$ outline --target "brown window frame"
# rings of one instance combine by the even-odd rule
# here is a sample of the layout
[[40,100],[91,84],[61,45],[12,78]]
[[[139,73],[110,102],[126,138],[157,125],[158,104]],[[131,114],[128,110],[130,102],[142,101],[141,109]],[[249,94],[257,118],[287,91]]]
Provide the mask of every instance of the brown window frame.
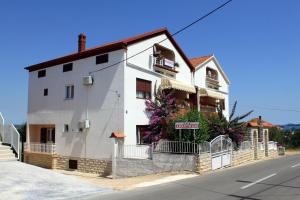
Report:
[[46,70],[45,69],[43,70],[38,71],[38,78],[46,77]]
[[136,143],[139,145],[147,144],[151,144],[151,140],[149,139],[148,141],[143,138],[144,137],[142,133],[141,135],[141,129],[143,129],[143,132],[147,131],[147,130],[149,126],[150,125],[136,125]]
[[63,67],[63,72],[68,72],[73,70],[73,63],[66,63],[68,64],[64,64]]
[[104,54],[96,56],[96,65],[101,64],[108,63],[109,61],[109,54]]
[[141,99],[151,99],[152,97],[152,82],[150,81],[138,78],[136,78],[136,98]]

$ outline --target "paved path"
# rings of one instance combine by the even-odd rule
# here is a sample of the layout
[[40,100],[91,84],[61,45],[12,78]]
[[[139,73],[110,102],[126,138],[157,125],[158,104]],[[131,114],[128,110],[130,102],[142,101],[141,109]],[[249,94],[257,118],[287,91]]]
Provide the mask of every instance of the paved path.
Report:
[[33,199],[31,200],[44,199],[72,199],[76,198],[80,199],[88,195],[93,195],[108,192],[110,192],[110,190],[94,186],[84,181],[80,180],[76,178],[54,172],[53,171],[30,165],[16,161],[9,161],[7,162],[0,162],[0,199],[6,200]]
[[247,200],[300,200],[300,154],[296,155],[284,157],[273,160],[262,161],[257,163],[241,167],[234,168],[230,168],[201,176],[197,177],[160,185],[145,188],[141,188],[128,191],[119,192],[105,195],[91,197],[87,199],[94,200],[98,199],[105,200],[107,199],[112,200],[122,199],[139,200],[152,200],[156,199],[171,200]]

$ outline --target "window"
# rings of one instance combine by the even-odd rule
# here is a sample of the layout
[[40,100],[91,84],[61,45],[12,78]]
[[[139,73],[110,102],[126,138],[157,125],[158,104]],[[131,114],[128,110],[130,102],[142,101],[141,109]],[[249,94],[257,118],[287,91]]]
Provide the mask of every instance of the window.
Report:
[[225,110],[225,100],[224,99],[220,99],[219,101],[220,105],[220,108],[223,110]]
[[136,134],[137,144],[150,144],[151,142],[151,137],[144,137],[148,135],[146,134],[148,130],[148,125],[137,125],[136,128]]
[[76,160],[71,160],[70,158],[69,163],[69,169],[73,169],[74,170],[78,169],[78,161]]
[[48,96],[48,88],[45,88],[44,91],[44,96]]
[[46,76],[46,70],[42,70],[38,71],[38,78],[41,78]]
[[149,81],[137,78],[136,81],[136,98],[147,99],[151,99],[151,81]]
[[73,63],[67,63],[69,64],[64,64],[63,67],[63,72],[65,72],[72,71],[73,67]]
[[96,64],[108,63],[106,62],[108,62],[108,54],[104,54],[102,55],[96,56]]
[[69,132],[69,125],[68,124],[64,124],[64,127],[63,132]]
[[73,99],[74,97],[74,85],[69,85],[65,86],[65,99]]

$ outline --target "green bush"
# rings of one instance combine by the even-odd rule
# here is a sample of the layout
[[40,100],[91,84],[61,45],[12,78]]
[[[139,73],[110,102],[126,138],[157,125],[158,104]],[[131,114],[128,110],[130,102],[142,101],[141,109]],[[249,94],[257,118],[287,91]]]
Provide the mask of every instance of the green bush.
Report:
[[[175,123],[178,122],[199,122],[199,127],[198,131],[196,128],[195,133],[195,142],[197,143],[201,143],[209,139],[209,130],[208,123],[204,117],[196,110],[192,109],[184,115],[180,115],[178,116],[173,120],[169,121],[168,125],[167,126],[168,139],[178,141],[179,139],[179,130],[175,130]],[[182,129],[181,132],[181,141],[192,142],[194,141],[194,135],[193,137],[194,130],[188,130]]]

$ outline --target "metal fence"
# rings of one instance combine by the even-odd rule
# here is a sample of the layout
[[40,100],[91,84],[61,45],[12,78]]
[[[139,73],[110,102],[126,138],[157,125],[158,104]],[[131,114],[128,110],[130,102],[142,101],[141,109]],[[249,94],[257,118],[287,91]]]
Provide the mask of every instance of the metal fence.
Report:
[[277,142],[271,141],[269,141],[268,144],[268,149],[271,150],[277,150]]
[[5,121],[3,116],[0,112],[0,129],[1,139],[2,143],[9,144],[14,150],[17,155],[17,158],[20,159],[21,150],[20,135],[19,133],[13,124],[5,124]]
[[118,150],[117,157],[122,158],[126,158],[143,159],[148,159],[152,158],[152,150],[151,145],[119,145]]
[[261,150],[265,150],[265,146],[263,142],[258,142],[257,146],[258,144],[258,149]]
[[55,154],[56,152],[56,145],[51,143],[50,144],[44,143],[35,143],[29,142],[31,143],[25,143],[24,145],[24,149],[25,151],[34,152],[42,153]]
[[197,154],[207,152],[211,151],[210,150],[210,146],[209,142],[205,142],[201,144],[199,144],[191,142],[178,141],[160,140],[159,142],[155,142],[151,145],[153,145],[153,152],[165,153],[169,153],[188,154]]
[[246,150],[251,149],[251,142],[249,141],[243,141],[240,146],[241,151],[242,150]]

